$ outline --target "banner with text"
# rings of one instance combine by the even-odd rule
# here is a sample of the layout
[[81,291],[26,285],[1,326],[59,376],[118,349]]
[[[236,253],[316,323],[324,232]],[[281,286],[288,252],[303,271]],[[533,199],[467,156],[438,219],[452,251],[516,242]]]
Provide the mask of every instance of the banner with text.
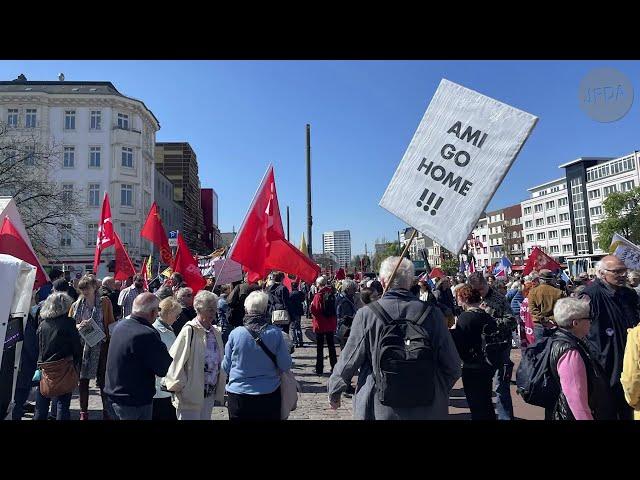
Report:
[[443,78],[379,204],[379,205],[453,252],[459,252],[537,122],[537,117],[447,80]]
[[612,243],[610,249],[616,257],[617,256],[628,268],[634,270],[640,270],[640,248],[620,235],[615,233],[612,239]]

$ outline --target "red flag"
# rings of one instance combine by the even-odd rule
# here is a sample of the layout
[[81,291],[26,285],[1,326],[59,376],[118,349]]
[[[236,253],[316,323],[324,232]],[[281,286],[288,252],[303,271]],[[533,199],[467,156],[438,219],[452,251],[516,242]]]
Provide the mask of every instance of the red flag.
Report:
[[116,232],[114,230],[115,246],[115,274],[114,276],[115,280],[125,280],[136,274],[134,267],[126,250]]
[[197,261],[195,260],[181,234],[182,233],[178,233],[178,245],[174,262],[172,268],[174,272],[181,273],[185,282],[193,291],[194,295],[206,286],[206,281],[202,275]]
[[5,216],[0,232],[0,253],[11,255],[24,261],[36,267],[36,277],[34,285],[34,289],[38,288],[47,283],[48,279],[47,275],[37,258],[31,250],[19,232],[11,222],[8,216]]
[[282,284],[288,289],[290,293],[291,293],[293,289],[292,286],[292,282],[288,275],[285,274]]
[[162,262],[168,265],[172,265],[173,260],[166,233],[159,215],[157,206],[155,200],[152,205],[147,218],[141,232],[141,236],[156,245],[159,249]]
[[436,277],[439,278],[441,278],[445,276],[445,274],[441,269],[436,267],[437,268],[433,268],[429,274],[428,278],[432,279]]
[[148,288],[147,264],[151,257],[149,257],[143,261],[141,268],[140,275],[141,275],[143,279],[144,289],[147,290]]
[[93,271],[97,274],[99,266],[102,249],[103,250],[115,243],[113,224],[108,193],[105,191],[102,208],[100,222],[98,226],[98,230],[94,260]]
[[336,279],[338,280],[342,280],[346,278],[345,270],[343,268],[339,268],[337,272],[336,273]]
[[542,269],[547,269],[553,271],[562,268],[559,264],[545,253],[538,247],[534,247],[534,248],[529,257],[523,270],[523,275],[528,275],[532,270],[538,271]]
[[264,278],[272,269],[296,275],[305,281],[311,283],[317,278],[320,268],[313,261],[285,239],[278,202],[273,167],[269,166],[249,209],[241,228],[237,235],[232,248],[228,256],[243,265],[250,273],[250,278]]

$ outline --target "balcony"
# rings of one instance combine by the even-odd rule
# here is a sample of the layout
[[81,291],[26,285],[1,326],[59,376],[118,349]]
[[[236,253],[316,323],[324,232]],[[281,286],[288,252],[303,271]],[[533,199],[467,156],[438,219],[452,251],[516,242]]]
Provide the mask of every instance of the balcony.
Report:
[[131,128],[127,129],[121,127],[115,124],[112,129],[113,130],[112,139],[112,143],[141,148],[142,140],[142,136],[140,131]]

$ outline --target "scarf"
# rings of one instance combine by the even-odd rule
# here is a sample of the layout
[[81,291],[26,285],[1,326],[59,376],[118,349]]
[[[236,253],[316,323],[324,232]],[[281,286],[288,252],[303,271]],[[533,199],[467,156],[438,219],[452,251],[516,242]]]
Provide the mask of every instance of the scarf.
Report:
[[265,315],[263,314],[257,314],[253,313],[251,314],[246,314],[243,321],[244,326],[250,330],[257,333],[259,332],[261,328],[262,328],[269,323]]

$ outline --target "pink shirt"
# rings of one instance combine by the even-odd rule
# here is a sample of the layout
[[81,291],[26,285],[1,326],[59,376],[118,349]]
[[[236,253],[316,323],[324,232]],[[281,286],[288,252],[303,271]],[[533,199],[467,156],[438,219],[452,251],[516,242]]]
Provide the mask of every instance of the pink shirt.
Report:
[[580,354],[577,350],[573,349],[562,355],[557,366],[557,370],[560,378],[561,388],[569,406],[576,420],[594,420],[588,402],[588,388],[586,370],[584,363]]

